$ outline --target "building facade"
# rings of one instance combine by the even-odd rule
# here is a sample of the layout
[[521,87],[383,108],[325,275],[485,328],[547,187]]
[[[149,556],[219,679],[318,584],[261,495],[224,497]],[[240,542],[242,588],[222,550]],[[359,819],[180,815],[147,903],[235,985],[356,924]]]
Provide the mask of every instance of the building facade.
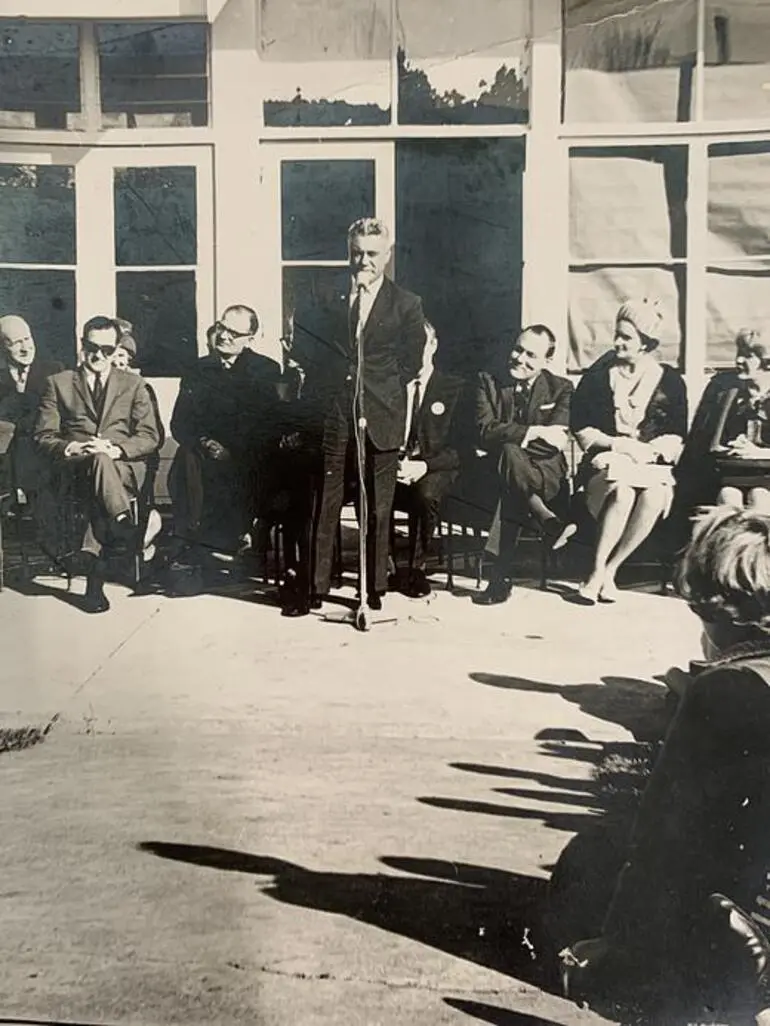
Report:
[[345,226],[361,214],[378,214],[395,227],[394,275],[420,294],[456,369],[472,372],[497,340],[526,322],[545,321],[561,339],[560,360],[575,374],[610,343],[614,309],[628,293],[660,295],[668,316],[663,358],[681,367],[695,392],[710,369],[729,361],[736,329],[770,319],[770,0],[401,0],[0,0],[0,310],[25,315],[48,353],[73,364],[78,327],[94,312],[119,314],[135,323],[144,368],[168,411],[180,373],[206,348],[205,329],[228,302],[246,302],[258,308],[263,326],[262,348],[279,359],[298,291],[335,289],[345,272]]

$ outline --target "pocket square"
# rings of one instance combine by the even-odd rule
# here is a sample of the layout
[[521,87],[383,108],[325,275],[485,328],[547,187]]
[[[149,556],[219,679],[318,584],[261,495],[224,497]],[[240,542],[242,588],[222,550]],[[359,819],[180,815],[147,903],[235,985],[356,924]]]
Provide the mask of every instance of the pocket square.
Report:
[[555,401],[551,403],[542,404],[539,408],[542,411],[546,411],[554,409],[556,404]]

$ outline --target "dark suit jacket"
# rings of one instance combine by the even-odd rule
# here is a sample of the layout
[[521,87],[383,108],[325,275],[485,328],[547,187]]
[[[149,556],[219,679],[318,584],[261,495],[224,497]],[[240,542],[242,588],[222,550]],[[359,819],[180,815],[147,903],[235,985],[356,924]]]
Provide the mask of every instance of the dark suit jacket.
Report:
[[417,422],[418,458],[427,464],[428,472],[457,470],[460,465],[460,452],[463,441],[460,434],[459,413],[464,385],[461,379],[449,376],[434,369],[421,401]]
[[85,441],[97,435],[122,448],[127,460],[141,459],[156,451],[160,442],[155,412],[146,386],[140,376],[113,368],[108,375],[101,416],[95,410],[83,367],[76,370],[66,370],[48,379],[39,407],[34,432],[35,441],[43,452],[53,457],[63,457],[67,444],[72,441]]
[[[493,373],[483,372],[479,374],[476,392],[476,425],[481,446],[492,451],[507,443],[522,444],[528,427],[553,425],[569,427],[570,407],[573,390],[571,382],[544,369],[535,379],[531,387],[525,424],[514,421],[514,404],[515,384],[506,372]],[[553,448],[553,453],[544,455],[554,455],[559,451]]]
[[[402,445],[405,416],[405,385],[419,373],[425,341],[423,309],[419,297],[401,288],[386,277],[373,305],[363,333],[364,373],[364,403],[369,439],[375,448],[382,451],[398,449]],[[350,331],[349,293],[337,293],[329,304],[299,305],[295,313],[292,355],[307,373],[304,395],[315,411],[317,427],[326,432],[342,431],[352,416],[352,383],[356,374],[357,357]]]
[[48,378],[62,370],[62,365],[56,362],[43,360],[36,357],[29,369],[25,391],[21,394],[17,391],[15,383],[7,366],[0,366],[0,424],[4,427],[9,424],[9,429],[3,431],[3,437],[30,437],[33,431],[39,402],[44,390]]
[[193,370],[182,379],[170,423],[171,433],[178,443],[187,448],[196,450],[202,437],[215,440],[235,454],[243,454],[259,448],[272,438],[276,430],[276,411],[278,407],[277,387],[281,379],[281,369],[273,360],[245,348],[229,370],[225,370],[216,355],[208,355],[200,359]]

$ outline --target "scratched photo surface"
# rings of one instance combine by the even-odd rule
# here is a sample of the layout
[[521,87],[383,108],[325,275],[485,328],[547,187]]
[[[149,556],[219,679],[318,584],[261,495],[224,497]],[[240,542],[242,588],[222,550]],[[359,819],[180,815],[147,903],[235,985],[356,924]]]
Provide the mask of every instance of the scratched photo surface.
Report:
[[770,0],[0,0],[0,771],[2,775],[0,1023],[83,1026],[770,1026]]

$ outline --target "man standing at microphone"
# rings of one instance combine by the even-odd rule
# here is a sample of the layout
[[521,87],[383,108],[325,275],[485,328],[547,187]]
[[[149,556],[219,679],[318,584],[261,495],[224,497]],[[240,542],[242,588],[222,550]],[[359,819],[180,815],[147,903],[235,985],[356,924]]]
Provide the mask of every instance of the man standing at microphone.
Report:
[[384,272],[390,260],[392,245],[387,226],[376,218],[362,218],[353,223],[348,230],[350,286],[322,303],[317,301],[295,310],[292,355],[307,374],[303,393],[313,412],[321,453],[321,476],[314,528],[314,558],[310,601],[298,601],[292,609],[283,610],[290,615],[303,615],[310,608],[319,608],[329,592],[334,543],[344,495],[345,467],[355,453],[354,406],[357,376],[365,415],[359,422],[365,439],[365,465],[362,469],[368,505],[367,544],[368,607],[379,611],[387,585],[389,526],[405,417],[406,385],[419,374],[424,343],[424,318],[420,298],[396,285]]

